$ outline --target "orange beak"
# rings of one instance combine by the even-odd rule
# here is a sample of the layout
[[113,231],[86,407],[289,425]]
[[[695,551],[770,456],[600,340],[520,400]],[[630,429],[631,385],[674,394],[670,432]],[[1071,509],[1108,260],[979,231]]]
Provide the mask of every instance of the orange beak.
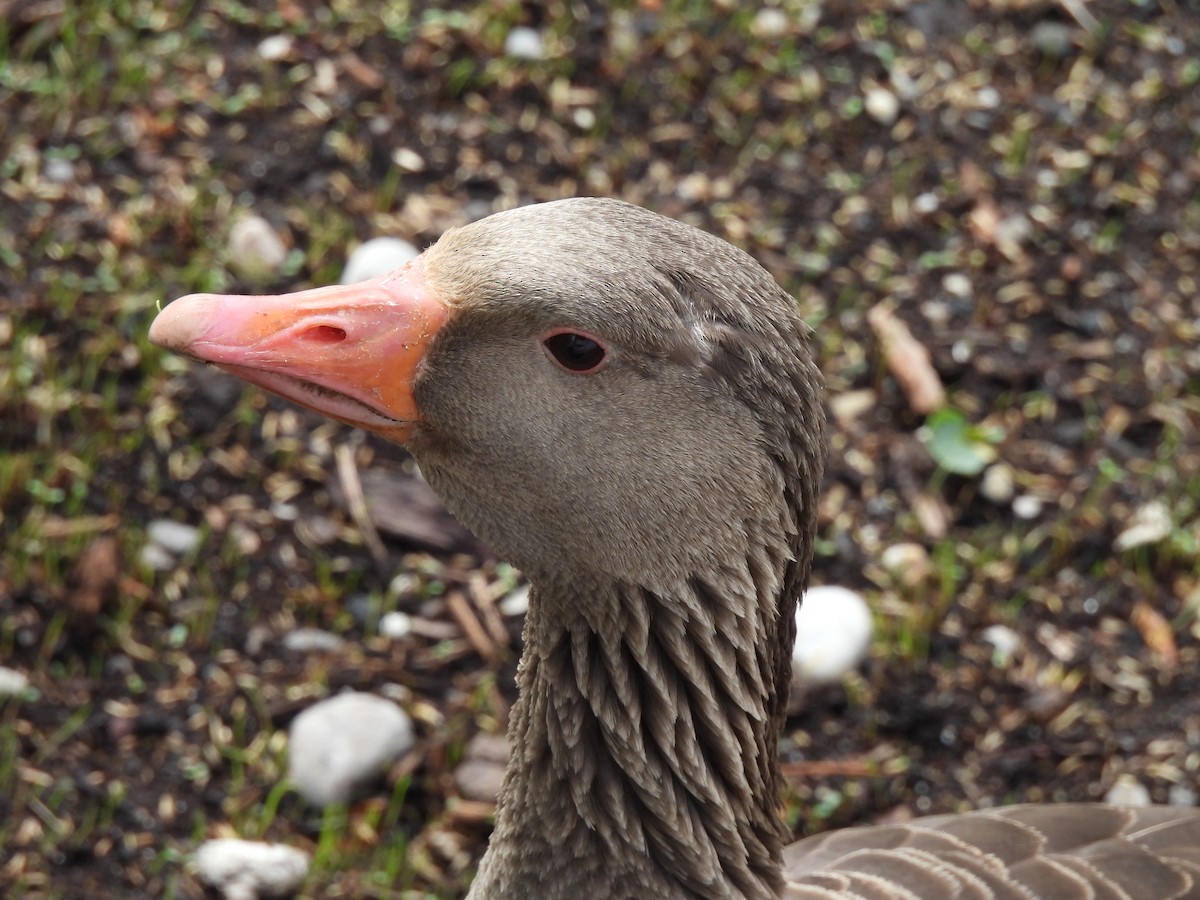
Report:
[[409,437],[412,425],[421,419],[413,395],[413,384],[429,346],[450,312],[426,287],[419,258],[386,276],[351,285],[326,287],[277,296],[192,294],[167,305],[153,322],[148,336],[154,343],[225,370],[249,382],[334,419],[370,430],[403,444]]

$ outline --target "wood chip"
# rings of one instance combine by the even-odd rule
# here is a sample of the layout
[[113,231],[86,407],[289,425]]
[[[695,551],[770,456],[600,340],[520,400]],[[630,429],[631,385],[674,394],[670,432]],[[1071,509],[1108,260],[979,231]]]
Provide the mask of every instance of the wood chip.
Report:
[[387,562],[387,552],[371,519],[365,499],[353,449],[349,445],[341,444],[336,447],[334,452],[338,475],[345,495],[348,509],[362,535],[364,543],[375,561],[382,566]]
[[461,592],[451,591],[446,596],[447,607],[462,630],[469,643],[487,662],[496,662],[500,655],[496,644],[489,636],[472,606]]
[[120,548],[116,537],[105,535],[96,538],[85,548],[74,569],[73,580],[75,585],[69,596],[69,603],[73,612],[87,616],[93,616],[99,613],[107,597],[112,593],[120,575]]
[[57,540],[98,531],[112,531],[120,525],[120,517],[114,513],[100,516],[86,516],[77,518],[67,519],[55,516],[48,516],[40,523],[40,530],[43,538],[50,540]]
[[867,319],[880,344],[882,355],[889,370],[901,387],[913,411],[925,416],[945,404],[945,390],[933,365],[929,352],[912,334],[905,323],[897,317],[889,305],[882,303],[873,307],[867,314]]
[[1134,605],[1131,615],[1132,624],[1137,628],[1147,646],[1160,657],[1164,668],[1172,669],[1178,664],[1178,650],[1173,630],[1168,620],[1158,611],[1144,601],[1139,601]]
[[470,598],[479,612],[490,637],[497,644],[503,646],[509,646],[509,634],[497,605],[495,594],[480,573],[476,572],[470,575],[468,579],[468,593]]
[[843,760],[811,760],[780,763],[780,769],[785,778],[806,779],[821,779],[840,776],[849,777],[868,777],[879,772],[879,761],[866,757],[856,757]]

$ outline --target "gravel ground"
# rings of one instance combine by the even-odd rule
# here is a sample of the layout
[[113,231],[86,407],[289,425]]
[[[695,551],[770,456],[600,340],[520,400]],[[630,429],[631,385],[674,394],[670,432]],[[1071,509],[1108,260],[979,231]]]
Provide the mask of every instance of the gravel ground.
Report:
[[[460,896],[488,838],[487,789],[460,776],[464,758],[488,772],[471,739],[504,731],[520,627],[502,604],[521,579],[445,516],[413,477],[404,453],[152,349],[144,336],[156,304],[191,290],[282,290],[337,280],[350,246],[380,234],[426,246],[446,228],[516,204],[581,194],[615,195],[704,227],[747,249],[792,290],[818,334],[833,426],[815,578],[865,592],[876,611],[877,643],[860,673],[804,696],[781,742],[795,832],[1022,800],[1091,800],[1136,782],[1157,802],[1195,803],[1200,784],[1200,274],[1200,16],[1177,2],[784,2],[771,7],[644,0],[600,14],[581,3],[480,3],[445,12],[423,3],[0,1],[0,661],[30,680],[0,706],[0,886],[16,897],[204,897],[187,860],[205,837],[267,838],[313,854],[304,897]],[[366,798],[320,815],[285,787],[287,724],[312,702],[346,687],[392,695],[414,719],[417,743]],[[230,236],[251,213],[270,227],[259,255]],[[319,628],[343,639],[326,650],[288,648],[298,628]],[[408,615],[408,634],[394,638],[379,622],[393,610]],[[169,547],[161,522],[191,525]]]

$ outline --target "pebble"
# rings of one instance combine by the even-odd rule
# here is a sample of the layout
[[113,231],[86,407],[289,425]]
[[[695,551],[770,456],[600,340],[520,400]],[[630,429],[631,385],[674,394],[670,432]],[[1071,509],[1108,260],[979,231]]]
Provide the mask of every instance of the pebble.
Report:
[[285,649],[302,652],[333,651],[341,649],[345,644],[344,639],[337,635],[321,629],[308,627],[301,627],[290,632],[283,637],[282,643]]
[[269,511],[279,522],[294,522],[300,517],[300,511],[293,503],[273,502],[270,507]]
[[29,686],[28,677],[22,673],[8,667],[0,666],[0,697],[12,696],[24,693]]
[[498,799],[510,753],[507,738],[501,734],[490,734],[481,732],[472,737],[464,749],[463,760],[455,770],[455,784],[461,794],[468,799],[486,802],[494,802]]
[[343,284],[351,284],[379,277],[399,268],[420,254],[419,250],[409,242],[393,237],[377,237],[364,242],[351,253],[339,280]]
[[994,648],[993,663],[1001,668],[1006,667],[1021,644],[1021,639],[1018,633],[1008,626],[997,624],[983,630],[980,637]]
[[217,889],[228,900],[256,900],[261,897],[281,897],[291,895],[298,890],[307,876],[310,859],[308,854],[301,850],[287,845],[227,838],[205,841],[193,855],[193,866],[200,879]]
[[174,556],[186,555],[198,548],[201,538],[200,529],[194,526],[169,520],[159,519],[151,522],[147,528],[147,537],[151,542]]
[[371,694],[347,692],[316,703],[296,717],[289,728],[289,777],[300,794],[318,808],[348,802],[358,790],[379,777],[391,764],[410,750],[414,741],[413,727],[409,716],[393,702]]
[[948,293],[954,296],[962,298],[966,298],[972,296],[972,284],[970,278],[962,272],[953,272],[945,275],[942,280],[942,287]]
[[1008,504],[1012,499],[1015,492],[1015,476],[1011,467],[1003,463],[994,463],[985,470],[982,476],[980,484],[980,492],[987,500],[998,505]]
[[876,408],[878,404],[878,398],[874,390],[868,389],[842,392],[829,397],[828,401],[832,415],[844,425],[850,423]]
[[869,649],[873,632],[873,622],[869,605],[860,594],[841,586],[813,586],[807,591],[796,614],[797,636],[792,655],[793,677],[807,686],[839,681],[852,671],[865,657]]
[[926,192],[917,196],[914,200],[912,205],[915,212],[922,215],[926,215],[934,212],[938,210],[940,206],[940,201],[937,195],[931,192]]
[[381,696],[399,704],[410,704],[414,702],[413,690],[410,687],[393,682],[387,682],[380,685],[378,689]]
[[1019,246],[1029,238],[1033,230],[1030,219],[1019,212],[1004,218],[995,226],[995,239],[997,248],[1011,258],[1015,258],[1015,254],[1019,251]]
[[876,87],[868,90],[865,95],[864,106],[869,116],[880,124],[887,125],[894,123],[899,114],[900,106],[899,101],[895,94],[883,87]]
[[1031,520],[1036,518],[1041,514],[1044,505],[1041,499],[1032,495],[1022,495],[1015,498],[1012,502],[1012,510],[1017,517],[1023,520]]
[[977,104],[981,107],[987,109],[993,109],[999,106],[1001,102],[1001,97],[998,91],[990,85],[986,85],[979,88],[976,92],[975,99]]
[[228,531],[230,539],[239,552],[245,556],[252,556],[260,550],[262,545],[262,540],[259,534],[249,526],[241,522],[232,522],[229,527]]
[[277,34],[264,38],[257,46],[257,52],[260,58],[269,62],[277,62],[285,59],[291,55],[295,41],[290,35]]
[[164,572],[172,570],[177,562],[175,556],[156,543],[148,543],[142,547],[139,553],[139,559],[142,565],[154,572]]
[[764,7],[757,12],[752,23],[752,33],[761,38],[777,38],[786,34],[788,26],[788,19],[785,11],[772,7]]
[[1042,725],[1049,724],[1070,706],[1072,699],[1072,695],[1058,687],[1043,686],[1034,688],[1021,701],[1021,708],[1028,712],[1034,721]]
[[676,194],[682,199],[690,203],[707,201],[711,194],[711,181],[705,173],[699,172],[693,172],[681,177],[676,186]]
[[1151,805],[1151,797],[1147,788],[1131,775],[1121,775],[1104,797],[1104,802],[1121,806],[1142,807]]
[[393,162],[401,169],[410,172],[422,172],[427,167],[424,158],[414,150],[404,147],[400,147],[393,151],[391,157]]
[[1032,44],[1039,52],[1052,59],[1060,59],[1066,56],[1071,52],[1073,44],[1072,28],[1064,23],[1046,20],[1042,20],[1035,24],[1029,33],[1029,39]]
[[880,555],[880,563],[896,582],[907,587],[914,587],[926,579],[932,570],[929,555],[924,546],[914,542],[902,542],[887,547]]
[[260,280],[272,277],[280,270],[287,258],[287,248],[282,239],[271,225],[259,215],[248,215],[239,220],[231,229],[227,241],[227,252],[230,267],[241,277],[252,280]]
[[379,633],[383,636],[395,640],[402,639],[412,631],[412,621],[410,616],[402,612],[392,611],[381,616],[378,627]]
[[515,59],[535,61],[543,59],[545,54],[544,41],[539,31],[528,27],[518,26],[511,29],[505,38],[504,54]]
[[498,602],[498,608],[503,615],[510,616],[522,616],[527,612],[529,603],[530,587],[527,583],[515,589]]
[[259,655],[262,651],[267,642],[271,637],[271,633],[269,629],[262,625],[253,625],[247,631],[243,647],[245,654],[252,657]]
[[75,169],[73,164],[70,160],[59,157],[49,157],[45,161],[43,172],[45,179],[56,184],[69,184],[75,180]]
[[1120,552],[1161,541],[1170,535],[1173,525],[1171,514],[1166,504],[1159,500],[1154,500],[1138,508],[1130,518],[1128,525],[1117,537],[1114,542],[1114,549]]
[[1168,804],[1172,806],[1181,807],[1192,807],[1197,805],[1198,800],[1196,791],[1185,784],[1172,784],[1168,791]]

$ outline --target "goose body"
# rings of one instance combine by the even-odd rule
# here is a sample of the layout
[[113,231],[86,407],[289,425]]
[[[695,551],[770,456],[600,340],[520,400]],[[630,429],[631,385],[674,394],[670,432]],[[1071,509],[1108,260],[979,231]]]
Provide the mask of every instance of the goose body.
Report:
[[786,708],[795,605],[808,580],[824,451],[821,381],[793,301],[751,257],[711,235],[616,200],[576,199],[521,208],[452,231],[404,268],[373,281],[264,299],[196,294],[167,306],[150,330],[155,342],[220,367],[311,408],[403,443],[452,512],[528,575],[532,589],[509,733],[512,752],[492,839],[470,893],[476,898],[1047,898],[1200,898],[1200,810],[1072,805],[1011,808],[837,832],[791,844],[776,810],[780,782],[775,746]]

